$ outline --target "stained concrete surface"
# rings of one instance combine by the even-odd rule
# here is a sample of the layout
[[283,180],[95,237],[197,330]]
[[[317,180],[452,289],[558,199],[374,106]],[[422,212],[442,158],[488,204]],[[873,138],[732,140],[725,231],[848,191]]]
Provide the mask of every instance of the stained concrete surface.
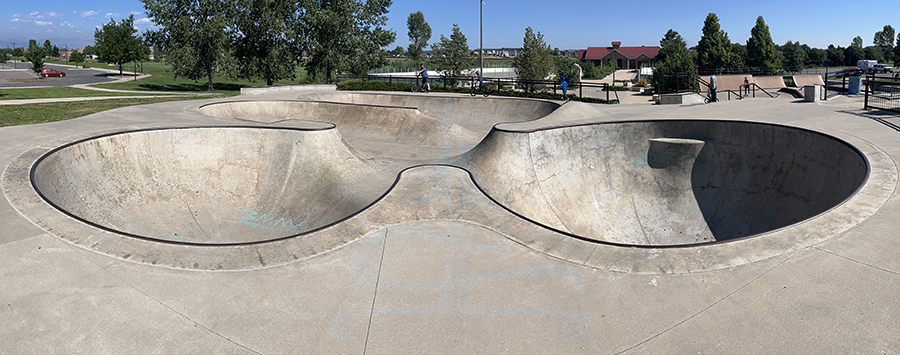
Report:
[[[29,221],[39,209],[19,211],[20,203],[41,204],[30,197],[11,203],[9,163],[36,147],[55,148],[58,143],[126,130],[174,126],[213,126],[246,125],[247,121],[203,116],[197,107],[206,102],[168,103],[120,109],[57,123],[0,129],[0,157],[7,163],[3,183],[5,199],[0,200],[4,228],[0,235],[1,320],[6,325],[0,332],[10,353],[586,353],[807,353],[897,353],[900,343],[896,335],[900,268],[893,255],[900,241],[893,237],[900,205],[896,196],[896,157],[900,155],[900,133],[853,108],[853,101],[813,104],[776,100],[749,100],[694,107],[595,106],[593,116],[549,114],[544,125],[669,118],[732,119],[790,125],[826,133],[855,144],[878,168],[858,195],[831,212],[765,236],[716,246],[636,251],[626,248],[574,243],[516,216],[480,194],[465,170],[451,167],[420,167],[405,171],[386,200],[345,223],[357,223],[349,239],[294,262],[227,272],[177,269],[105,255],[41,230]],[[692,261],[739,260],[719,267],[674,272],[676,259],[688,266]],[[52,226],[70,217],[45,209],[38,225]],[[745,246],[778,246],[764,257],[750,258]],[[287,120],[264,127],[309,127],[309,123]],[[345,137],[349,146],[378,145]],[[273,95],[261,99],[282,100],[294,97]],[[387,211],[387,207],[407,206],[406,210]],[[898,122],[898,118],[881,116],[881,121]],[[585,262],[573,262],[581,253]]]

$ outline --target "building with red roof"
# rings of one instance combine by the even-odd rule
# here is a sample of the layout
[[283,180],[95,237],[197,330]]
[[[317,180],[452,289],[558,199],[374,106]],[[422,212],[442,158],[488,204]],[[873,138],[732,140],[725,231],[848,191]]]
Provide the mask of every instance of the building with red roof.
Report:
[[584,50],[579,50],[577,58],[584,62],[591,62],[596,65],[605,65],[611,62],[615,63],[619,69],[637,69],[644,65],[654,65],[660,49],[658,46],[622,47],[620,42],[612,42],[610,47],[589,47]]

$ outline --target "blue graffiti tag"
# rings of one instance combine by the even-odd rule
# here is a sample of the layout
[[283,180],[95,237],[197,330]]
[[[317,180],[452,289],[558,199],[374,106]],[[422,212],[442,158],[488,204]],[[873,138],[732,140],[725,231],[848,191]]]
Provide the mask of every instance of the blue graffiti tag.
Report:
[[176,241],[183,242],[184,240],[180,238],[179,238],[175,235],[170,234],[166,232],[162,231],[163,232],[160,232],[162,237],[168,238]]
[[767,213],[765,217],[769,220],[772,221],[774,221],[777,217],[780,212],[777,209],[773,208],[772,210]]
[[266,213],[260,214],[256,212],[245,208],[246,215],[245,213],[238,222],[244,225],[269,231],[270,232],[282,232],[299,233],[308,224],[308,218],[298,224],[294,225],[292,219],[281,218],[276,221],[274,216],[269,218]]

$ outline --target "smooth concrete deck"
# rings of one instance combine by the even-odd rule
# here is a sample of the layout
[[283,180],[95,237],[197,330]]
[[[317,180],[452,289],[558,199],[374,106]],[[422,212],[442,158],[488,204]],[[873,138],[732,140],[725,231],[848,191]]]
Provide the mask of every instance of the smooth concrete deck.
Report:
[[[530,129],[588,123],[667,119],[736,120],[784,125],[824,133],[848,142],[862,152],[873,169],[861,190],[847,201],[811,219],[750,239],[698,247],[660,248],[626,248],[580,240],[531,223],[484,195],[467,171],[451,166],[420,166],[421,161],[410,162],[402,152],[383,151],[379,160],[389,167],[412,166],[398,174],[394,186],[378,202],[342,222],[301,237],[256,245],[213,247],[150,242],[95,229],[53,209],[30,189],[29,168],[39,156],[64,144],[120,131],[179,126],[247,126],[247,121],[203,115],[199,106],[213,101],[177,102],[125,108],[58,123],[0,128],[0,160],[5,168],[2,180],[4,199],[0,200],[0,320],[5,324],[0,333],[8,353],[233,353],[237,354],[320,353],[348,354],[441,353],[895,353],[900,346],[900,281],[896,216],[900,213],[895,160],[900,156],[900,117],[858,110],[862,103],[843,98],[817,104],[791,100],[747,100],[699,106],[563,106],[539,121],[521,123]],[[321,130],[323,125],[305,121],[287,120],[258,126]],[[379,142],[343,137],[348,146],[360,152],[377,149]],[[438,154],[432,162],[465,166],[465,155]],[[291,92],[239,100],[283,100],[297,98]],[[134,217],[148,217],[142,209],[134,207]]]

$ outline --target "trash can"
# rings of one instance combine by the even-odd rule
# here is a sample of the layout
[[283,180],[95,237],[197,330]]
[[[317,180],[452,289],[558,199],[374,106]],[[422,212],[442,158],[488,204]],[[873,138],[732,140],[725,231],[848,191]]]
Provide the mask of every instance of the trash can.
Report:
[[850,76],[849,79],[849,84],[848,93],[851,94],[859,94],[861,90],[861,76]]

